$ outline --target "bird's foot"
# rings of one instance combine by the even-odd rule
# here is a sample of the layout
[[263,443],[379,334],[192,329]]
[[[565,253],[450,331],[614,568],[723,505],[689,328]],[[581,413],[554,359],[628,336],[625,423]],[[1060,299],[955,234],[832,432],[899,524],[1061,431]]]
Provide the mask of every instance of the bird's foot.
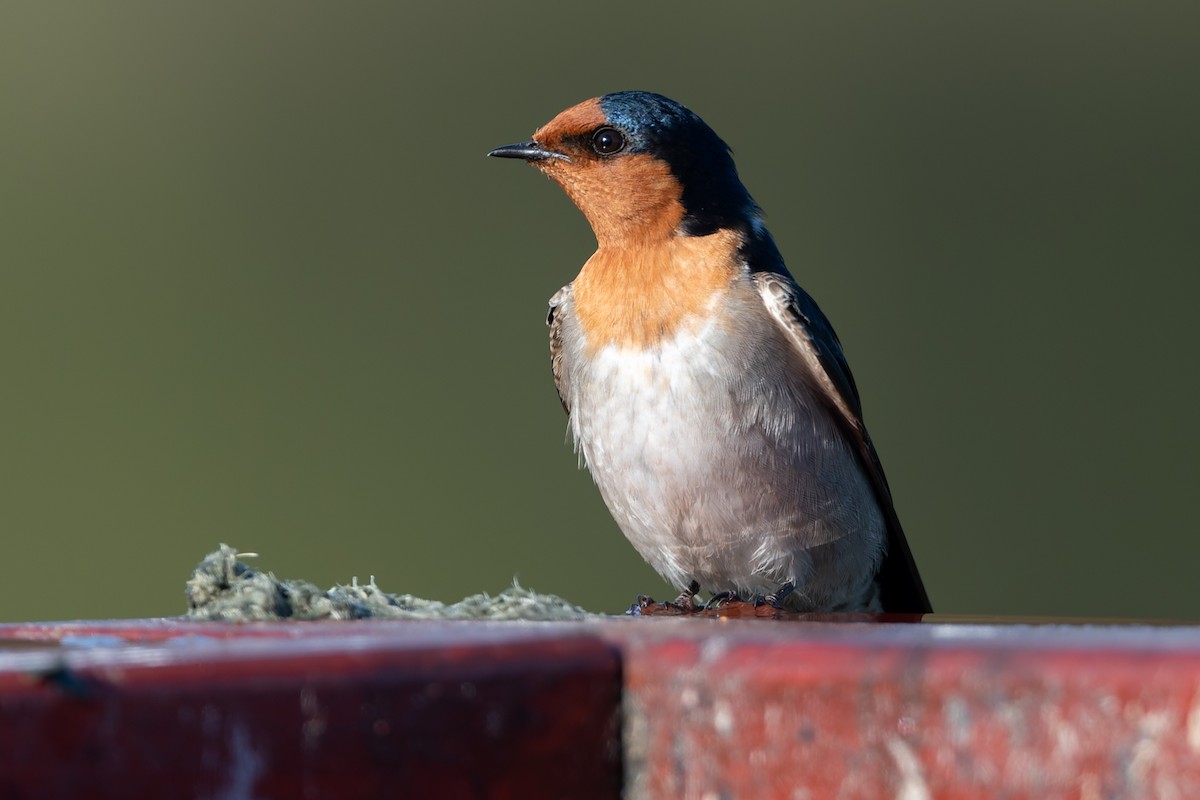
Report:
[[700,610],[700,606],[696,603],[696,595],[699,591],[700,587],[698,581],[692,581],[687,588],[680,593],[674,600],[667,603],[666,605],[690,613]]
[[692,614],[702,610],[696,600],[696,596],[700,588],[698,582],[693,581],[688,588],[679,594],[674,600],[663,603],[658,603],[651,597],[647,595],[639,595],[627,611],[627,615],[636,616],[646,616],[659,614],[666,615],[677,615]]
[[713,594],[703,606],[703,610],[711,610],[735,603],[742,603],[746,602],[735,591],[724,591]]
[[753,604],[756,608],[764,606],[768,606],[777,610],[783,610],[783,603],[795,590],[794,584],[787,582],[774,592],[765,596],[761,595],[754,596]]

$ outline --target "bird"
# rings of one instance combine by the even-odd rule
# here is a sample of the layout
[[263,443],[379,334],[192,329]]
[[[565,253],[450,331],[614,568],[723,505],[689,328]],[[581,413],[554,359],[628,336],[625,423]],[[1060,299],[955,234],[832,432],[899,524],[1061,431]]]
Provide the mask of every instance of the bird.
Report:
[[745,600],[798,612],[858,611],[923,614],[932,608],[900,523],[878,455],[864,425],[860,397],[835,330],[811,296],[792,277],[757,205],[739,178],[730,147],[694,112],[666,96],[646,91],[619,91],[586,100],[561,112],[524,141],[490,150],[489,156],[527,161],[559,185],[589,221],[598,246],[574,279],[550,298],[548,318],[552,375],[577,449],[615,522],[635,549],[680,595],[675,603],[697,611],[702,589],[720,600]]

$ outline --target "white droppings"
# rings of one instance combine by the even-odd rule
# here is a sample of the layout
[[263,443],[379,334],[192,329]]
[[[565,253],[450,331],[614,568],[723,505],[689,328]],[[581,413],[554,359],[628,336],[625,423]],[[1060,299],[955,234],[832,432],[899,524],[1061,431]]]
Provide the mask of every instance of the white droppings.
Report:
[[931,794],[922,773],[920,762],[909,745],[901,739],[893,737],[886,740],[886,746],[898,769],[901,782],[895,800],[930,800]]
[[1169,712],[1144,713],[1138,723],[1139,738],[1133,747],[1133,756],[1126,769],[1127,780],[1135,787],[1145,788],[1151,768],[1160,756],[1160,739],[1170,730],[1170,717]]
[[1064,718],[1060,709],[1057,705],[1050,704],[1043,709],[1041,715],[1043,727],[1051,732],[1054,738],[1053,762],[1059,764],[1074,763],[1080,755],[1081,747],[1078,733],[1075,723]]
[[1190,749],[1194,752],[1200,752],[1200,691],[1198,691],[1194,697],[1191,707],[1188,714],[1186,723],[1187,733],[1187,742]]
[[969,740],[971,732],[971,717],[970,708],[966,700],[961,695],[951,694],[943,706],[943,714],[950,742],[957,747],[965,747]]
[[731,737],[734,731],[734,716],[732,710],[726,702],[719,701],[714,704],[713,715],[713,723],[715,731],[723,737],[727,738]]

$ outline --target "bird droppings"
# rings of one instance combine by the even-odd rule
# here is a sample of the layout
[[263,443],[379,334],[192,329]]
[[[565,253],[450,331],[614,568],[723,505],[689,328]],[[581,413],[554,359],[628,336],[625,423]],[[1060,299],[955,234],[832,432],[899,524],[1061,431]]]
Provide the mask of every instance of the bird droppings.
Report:
[[1186,723],[1186,733],[1188,745],[1193,752],[1200,752],[1200,692],[1196,693],[1187,716]]
[[408,595],[387,593],[378,587],[373,578],[364,585],[356,580],[324,591],[309,581],[295,579],[281,580],[271,573],[254,568],[241,561],[235,548],[222,544],[219,549],[204,558],[187,581],[188,618],[230,622],[294,620],[350,620],[372,618],[408,619],[513,620],[542,621],[580,620],[595,616],[555,595],[539,593],[516,584],[494,596],[484,593],[469,596],[458,602],[449,604]]
[[898,771],[899,785],[896,795],[898,800],[929,800],[931,793],[922,772],[921,764],[914,751],[901,737],[889,737],[884,743],[888,752],[894,761]]

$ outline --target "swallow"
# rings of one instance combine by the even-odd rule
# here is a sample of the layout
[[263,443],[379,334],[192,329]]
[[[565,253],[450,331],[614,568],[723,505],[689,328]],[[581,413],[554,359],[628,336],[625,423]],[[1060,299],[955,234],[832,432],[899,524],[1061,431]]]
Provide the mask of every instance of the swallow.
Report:
[[837,335],[824,313],[791,276],[756,204],[740,180],[730,149],[698,115],[671,99],[645,91],[624,91],[590,99],[561,112],[526,141],[493,149],[488,156],[526,160],[560,186],[590,222],[598,249],[549,303],[550,359],[554,380],[576,447],[620,529],[640,555],[694,608],[701,589],[726,597],[752,598],[795,611],[930,612],[931,606],[893,504],[880,460],[864,425],[860,398]]

